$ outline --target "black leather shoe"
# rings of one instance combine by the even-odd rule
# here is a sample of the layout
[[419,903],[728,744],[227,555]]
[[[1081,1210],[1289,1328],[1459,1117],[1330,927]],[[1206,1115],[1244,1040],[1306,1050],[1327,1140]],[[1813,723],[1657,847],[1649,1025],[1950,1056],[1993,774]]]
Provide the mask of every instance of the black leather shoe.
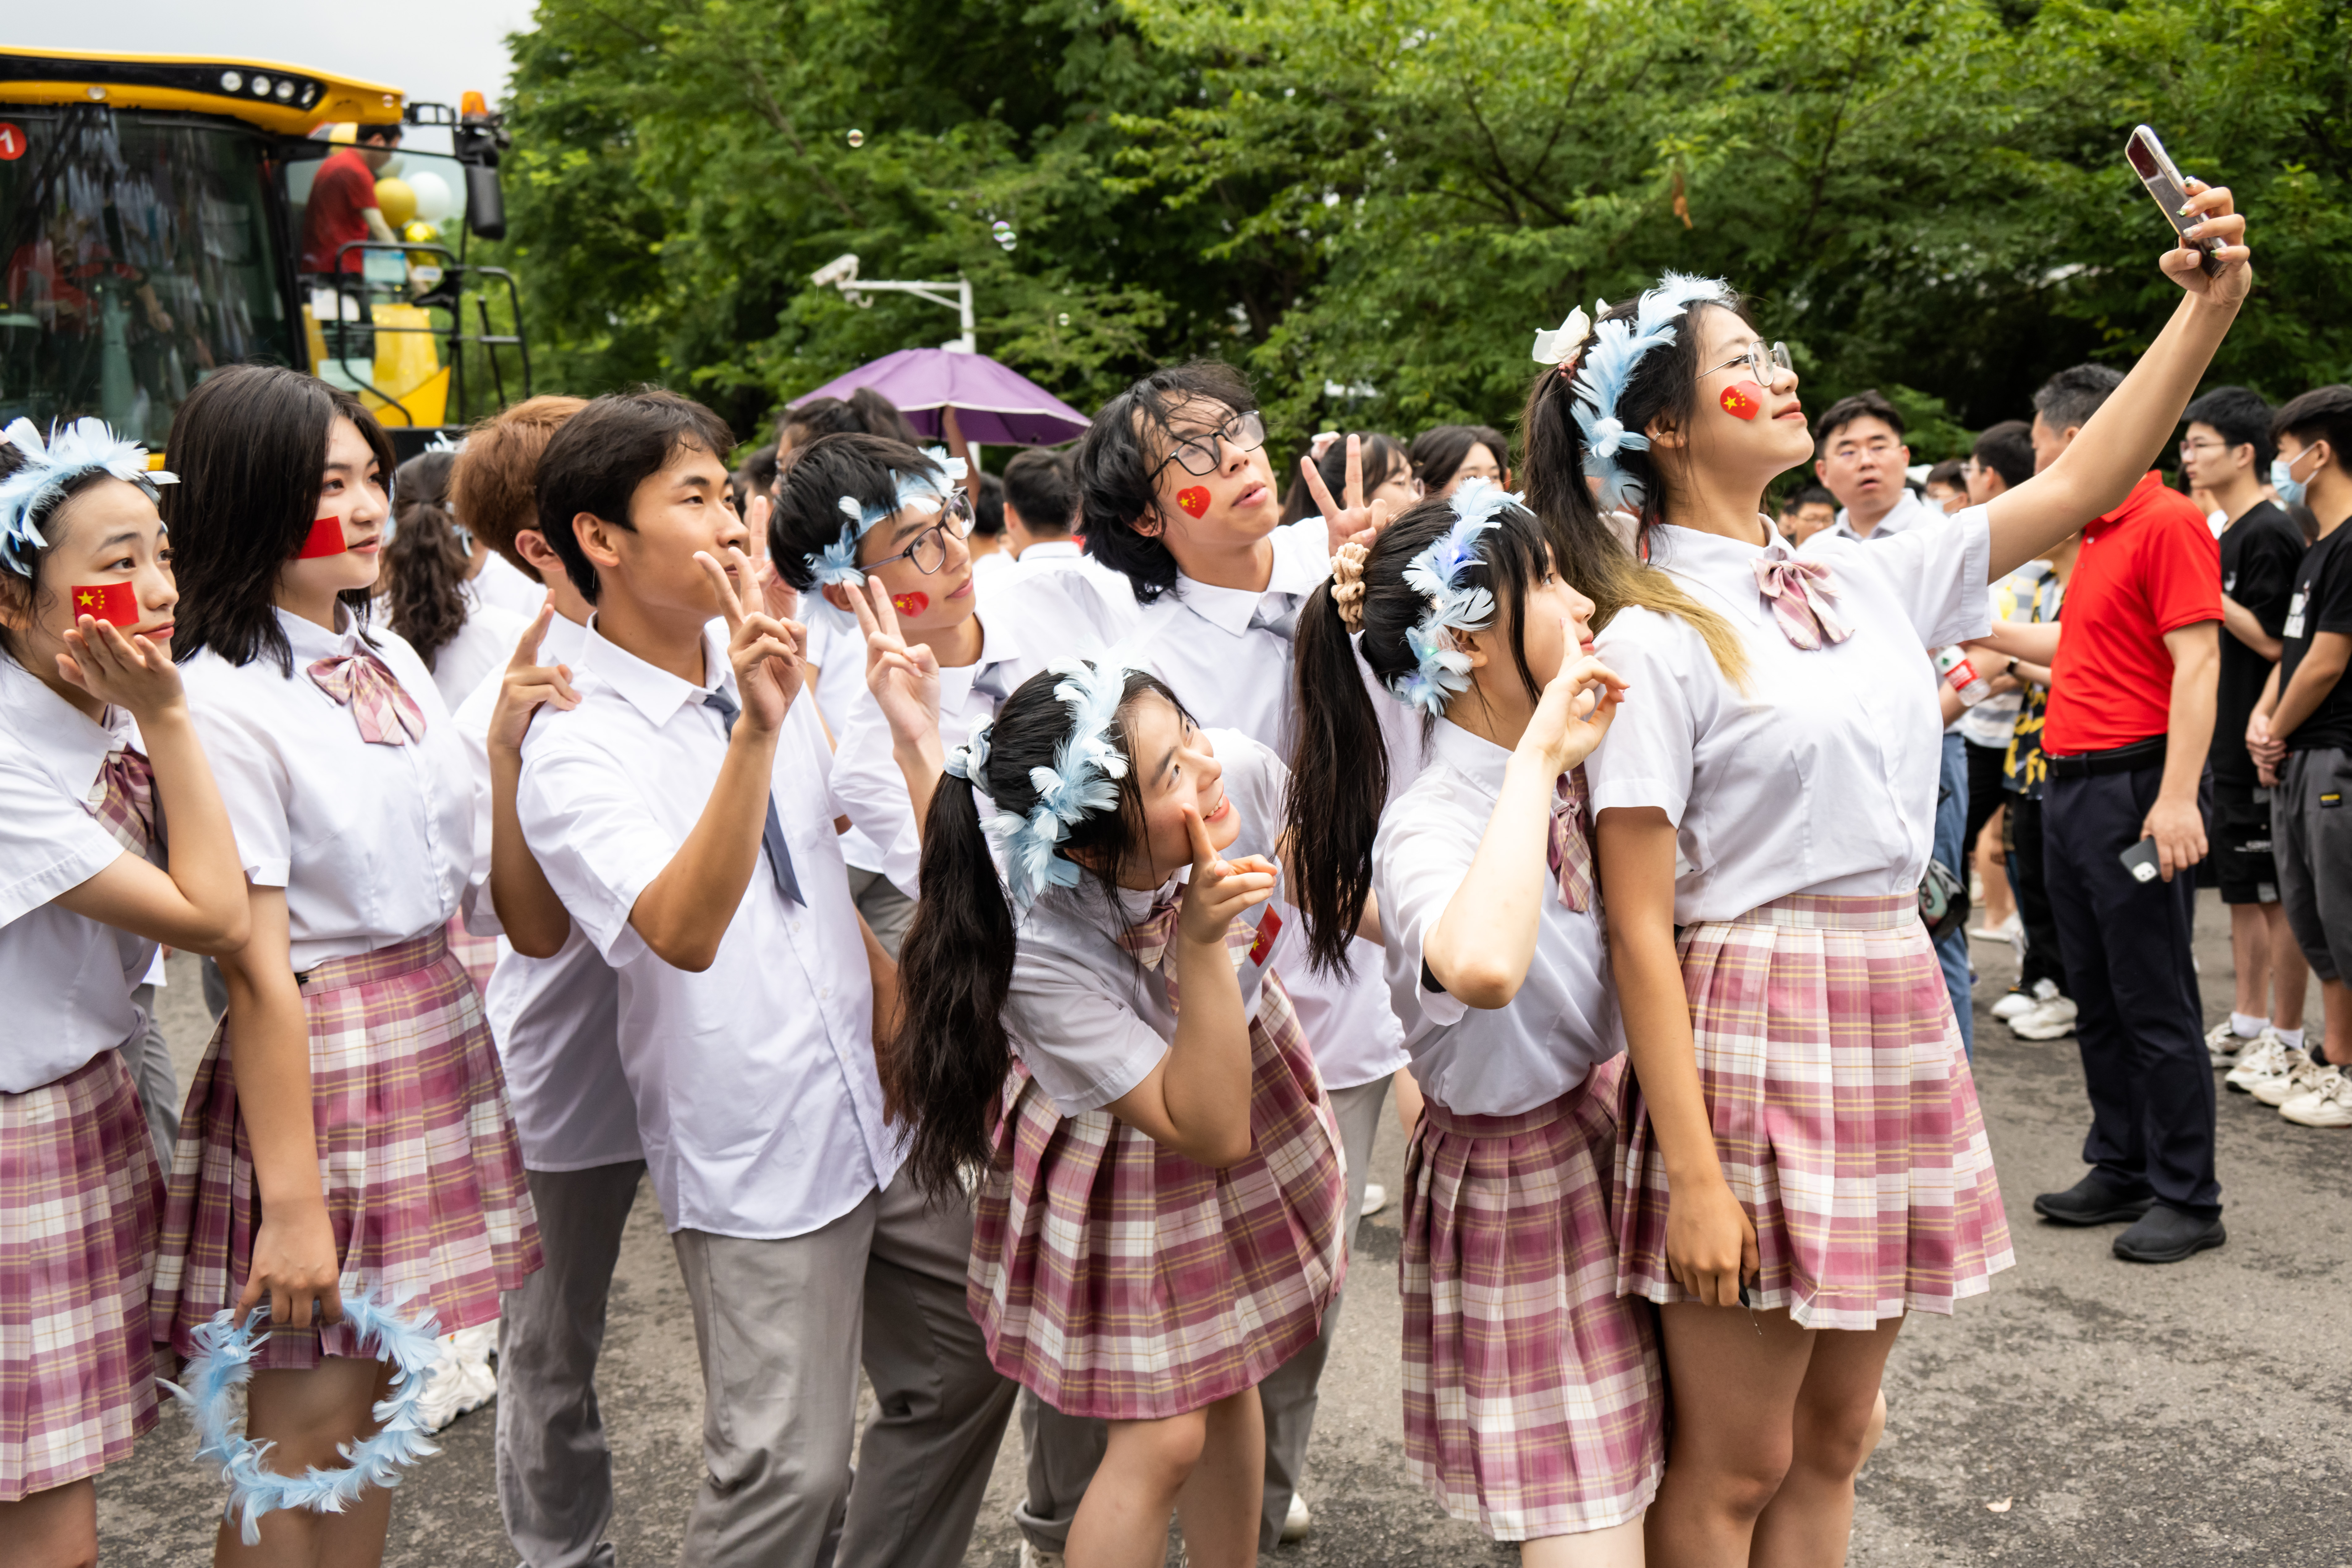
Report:
[[2072,1187],[2062,1193],[2039,1194],[2033,1201],[2033,1210],[2044,1218],[2060,1224],[2085,1226],[2137,1220],[2148,1214],[2154,1199],[2144,1189],[2133,1190],[2095,1167]]
[[2116,1257],[2128,1261],[2156,1264],[2178,1262],[2205,1249],[2221,1247],[2226,1242],[2226,1231],[2221,1218],[2204,1219],[2158,1205],[2151,1207],[2144,1215],[2116,1238],[2113,1247]]

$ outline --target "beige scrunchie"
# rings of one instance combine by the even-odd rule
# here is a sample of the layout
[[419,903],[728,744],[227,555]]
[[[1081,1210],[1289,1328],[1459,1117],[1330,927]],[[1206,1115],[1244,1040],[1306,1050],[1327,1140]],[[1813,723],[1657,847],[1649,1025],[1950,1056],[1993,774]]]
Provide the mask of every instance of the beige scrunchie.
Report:
[[1367,546],[1350,541],[1340,546],[1332,558],[1332,585],[1329,595],[1349,634],[1360,634],[1363,630],[1365,585],[1360,578],[1368,554]]

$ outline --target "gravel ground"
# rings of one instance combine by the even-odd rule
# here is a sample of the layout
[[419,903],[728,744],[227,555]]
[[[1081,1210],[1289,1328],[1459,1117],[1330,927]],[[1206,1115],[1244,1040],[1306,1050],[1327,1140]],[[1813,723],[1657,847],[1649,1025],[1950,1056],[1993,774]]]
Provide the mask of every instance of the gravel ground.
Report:
[[[2018,1042],[1979,1008],[1977,1074],[2013,1228],[2019,1267],[1949,1319],[1923,1317],[1907,1327],[1889,1367],[1887,1440],[1864,1474],[1851,1562],[1864,1568],[1928,1568],[2002,1560],[2042,1565],[2264,1564],[2281,1568],[2352,1568],[2352,1231],[2340,1217],[2352,1134],[2296,1129],[2242,1095],[2224,1095],[2220,1121],[2230,1245],[2170,1268],[2133,1268],[2110,1255],[2111,1229],[2072,1232],[2035,1222],[2031,1197],[2074,1181],[2087,1113],[2072,1045]],[[1444,1517],[1405,1477],[1401,1452],[1395,1205],[1365,1225],[1342,1331],[1326,1376],[1307,1490],[1318,1521],[1312,1537],[1265,1560],[1290,1568],[1515,1561],[1516,1555]],[[687,1302],[649,1190],[639,1203],[623,1251],[600,1386],[614,1447],[619,1500],[613,1535],[624,1565],[672,1563],[698,1467],[699,1391]],[[492,1424],[488,1409],[458,1419],[396,1499],[387,1563],[397,1568],[511,1563],[492,1493]],[[102,1553],[110,1563],[187,1563],[205,1560],[221,1490],[191,1464],[188,1423],[170,1410],[132,1461],[100,1480]],[[1008,1518],[1022,1468],[1018,1432],[1008,1435],[967,1564],[1011,1568],[1019,1542]],[[193,963],[175,960],[164,1011],[184,1084],[206,1033]],[[2198,948],[2210,1019],[2227,1011],[2229,963],[2224,911],[2206,894]],[[1978,943],[1980,1001],[1996,998],[2013,973],[2006,950]],[[1391,1121],[1378,1148],[1372,1179],[1398,1191],[1402,1142]]]

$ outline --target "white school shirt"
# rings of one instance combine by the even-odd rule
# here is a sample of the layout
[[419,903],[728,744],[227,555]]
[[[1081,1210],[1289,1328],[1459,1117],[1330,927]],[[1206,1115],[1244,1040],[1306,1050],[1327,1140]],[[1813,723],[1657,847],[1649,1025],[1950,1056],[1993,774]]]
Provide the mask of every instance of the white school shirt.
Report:
[[[1328,530],[1320,517],[1274,531],[1275,559],[1267,588],[1260,592],[1216,587],[1180,575],[1175,586],[1139,611],[1136,625],[1115,651],[1160,676],[1201,724],[1235,729],[1286,759],[1292,749],[1293,647],[1290,635],[1267,626],[1251,627],[1253,618],[1303,601],[1329,574]],[[1324,1082],[1333,1089],[1353,1087],[1388,1077],[1407,1063],[1402,1033],[1380,979],[1380,949],[1358,938],[1351,943],[1352,974],[1328,975],[1304,967],[1286,980]],[[1412,711],[1366,678],[1388,744],[1392,800],[1420,766],[1420,734]],[[1115,609],[1097,592],[1102,636],[1116,637]],[[1286,921],[1301,917],[1278,896]]]
[[1043,576],[1075,574],[1087,580],[1098,591],[1101,605],[1112,622],[1110,629],[1121,637],[1133,628],[1141,613],[1127,577],[1087,554],[1076,541],[1065,538],[1034,542],[1011,561],[1003,580],[1007,583],[1029,581]]
[[1889,540],[1927,523],[1945,521],[1948,514],[1927,501],[1922,494],[1906,487],[1900,499],[1866,537],[1856,532],[1850,524],[1848,510],[1843,506],[1837,510],[1834,525],[1808,539],[1808,546],[1822,541],[1834,539],[1850,542],[1874,543]]
[[453,639],[436,652],[431,676],[446,706],[455,710],[488,678],[504,670],[530,619],[482,601],[469,584],[462,592],[467,606],[467,617]]
[[976,592],[984,586],[995,586],[1009,579],[1015,563],[1013,557],[1003,548],[982,554],[974,554],[971,560],[971,571]]
[[1501,1009],[1474,1009],[1444,991],[1428,992],[1421,984],[1426,942],[1466,877],[1496,807],[1511,752],[1442,719],[1433,728],[1431,762],[1384,813],[1373,851],[1373,883],[1387,943],[1382,964],[1393,1007],[1403,1021],[1416,1081],[1437,1102],[1463,1115],[1513,1115],[1537,1110],[1577,1087],[1595,1065],[1615,1055],[1623,1046],[1599,910],[1572,911],[1557,899],[1557,878],[1548,876],[1539,907],[1536,946],[1525,980],[1510,1004]]
[[[692,973],[662,962],[629,924],[635,903],[698,822],[728,749],[727,726],[698,688],[604,641],[591,624],[572,680],[581,704],[568,712],[541,711],[526,735],[517,810],[529,846],[572,916],[618,977],[619,1043],[646,1162],[668,1227],[757,1240],[803,1236],[839,1217],[891,1178],[899,1161],[898,1138],[885,1126],[872,1041],[870,974],[835,834],[831,755],[811,703],[793,701],[777,742],[772,792],[804,904],[787,905],[762,854],[709,969]],[[705,671],[730,700],[740,700],[721,641],[705,630]]]
[[1981,637],[1990,627],[1985,584],[1990,549],[1986,509],[1975,506],[1932,528],[1916,528],[1879,544],[1815,538],[1802,555],[1832,567],[1835,614],[1854,629],[1847,640],[1806,652],[1790,643],[1757,587],[1751,564],[1758,557],[1790,558],[1785,544],[1758,545],[1668,525],[1650,530],[1654,563],[1731,624],[1748,657],[1750,690],[1743,697],[1727,683],[1696,631],[1677,616],[1629,606],[1597,638],[1596,652],[1630,687],[1608,736],[1585,764],[1593,810],[1658,805],[1677,826],[1675,923],[1733,920],[1779,898],[1801,893],[1843,896],[1915,894],[1929,856],[1941,771],[1943,726],[1929,647]]
[[399,746],[362,742],[353,715],[308,678],[307,667],[320,658],[371,650],[347,611],[338,607],[345,629],[336,635],[281,609],[274,611],[293,655],[289,674],[265,651],[240,668],[205,648],[181,665],[190,707],[236,837],[241,864],[250,885],[285,889],[294,971],[394,945],[442,927],[459,908],[474,860],[472,776],[466,748],[424,663],[404,639],[380,625],[368,632],[373,650],[425,716],[425,736]]
[[[516,952],[504,941],[484,999],[488,1019],[500,1058],[527,1168],[558,1173],[644,1159],[632,1093],[622,1067],[618,1037],[618,981],[576,920],[556,955],[538,960]],[[476,801],[476,865],[467,900],[467,928],[476,935],[502,935],[488,889],[491,856],[492,811],[487,731],[503,684],[502,670],[487,679],[458,708],[452,720],[468,745]],[[559,615],[552,616],[539,653],[540,663],[582,669],[587,628]],[[553,710],[542,707],[533,722]]]
[[[1145,919],[1157,899],[1178,890],[1188,873],[1180,873],[1157,891],[1116,890],[1116,910],[1097,881],[1086,876],[1073,888],[1047,888],[1021,921],[1003,1021],[1023,1063],[1066,1117],[1097,1110],[1135,1089],[1166,1056],[1178,1019],[1167,998],[1163,971],[1145,969],[1117,940],[1128,926]],[[1254,854],[1273,857],[1288,773],[1270,750],[1231,730],[1203,731],[1223,768],[1223,786],[1241,817],[1241,835],[1221,854],[1229,858]],[[1274,900],[1241,916],[1272,936],[1236,964],[1245,1016],[1256,1016],[1265,973],[1282,972],[1299,929],[1296,916]]]
[[520,570],[493,550],[486,559],[482,568],[465,585],[484,604],[522,617],[527,622],[537,615],[549,592],[542,581]]
[[[862,630],[852,614],[834,608],[816,588],[801,597],[801,621],[808,635],[807,661],[817,666],[820,675],[814,689],[825,724],[837,747],[848,725],[871,700],[865,682],[866,646]],[[886,861],[881,847],[854,823],[840,837],[839,848],[848,868],[878,873]]]
[[143,752],[135,725],[123,710],[106,709],[103,723],[92,721],[5,654],[0,654],[0,997],[5,997],[7,1027],[0,1032],[0,1093],[23,1094],[80,1069],[102,1050],[122,1047],[143,1037],[148,1016],[131,998],[156,953],[156,943],[68,911],[51,901],[99,874],[128,852],[89,809],[105,795],[100,770],[110,756],[125,747]]
[[[983,592],[979,612],[984,641],[974,664],[940,669],[940,738],[949,751],[966,743],[972,729],[992,721],[1005,697],[1053,661],[1029,633],[1067,601],[1054,594],[1005,585]],[[920,838],[906,782],[895,760],[889,725],[869,692],[837,739],[834,787],[855,827],[879,849],[880,869],[908,899],[919,898]]]

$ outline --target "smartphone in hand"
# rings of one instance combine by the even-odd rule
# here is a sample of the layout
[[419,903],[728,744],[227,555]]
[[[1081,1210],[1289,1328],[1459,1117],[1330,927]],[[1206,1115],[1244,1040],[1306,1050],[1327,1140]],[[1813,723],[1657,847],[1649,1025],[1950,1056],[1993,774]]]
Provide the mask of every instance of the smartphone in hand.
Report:
[[[2153,129],[2144,124],[2137,126],[2128,138],[2126,150],[2126,162],[2178,233],[2182,233],[2201,220],[2185,209],[2189,197],[2182,176],[2168,156]],[[2217,237],[2192,243],[2200,255],[2200,268],[2210,275],[2219,270],[2224,243]]]
[[2146,837],[2119,855],[2120,862],[2136,881],[2143,884],[2156,879],[2162,872],[2157,841],[2152,837]]

